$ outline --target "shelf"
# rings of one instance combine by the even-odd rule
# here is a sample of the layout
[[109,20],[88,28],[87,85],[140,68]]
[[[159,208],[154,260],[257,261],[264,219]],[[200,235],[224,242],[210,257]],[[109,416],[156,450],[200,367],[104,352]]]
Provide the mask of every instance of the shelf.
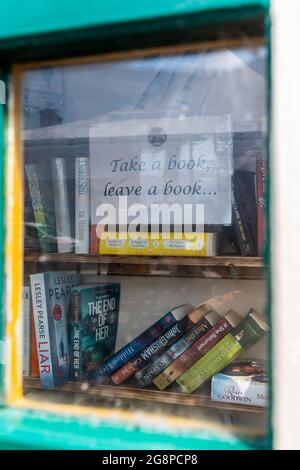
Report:
[[[145,401],[157,402],[175,405],[194,406],[204,407],[230,411],[266,414],[266,409],[262,407],[242,405],[243,404],[220,403],[211,401],[209,393],[196,393],[189,395],[173,389],[172,391],[160,391],[156,389],[142,389],[131,386],[100,385],[89,387],[85,387],[81,382],[69,382],[56,389],[61,392],[74,393],[80,393],[94,397],[114,399],[140,400]],[[39,378],[28,377],[24,377],[23,382],[25,391],[35,389],[42,390]]]
[[74,265],[73,268],[77,269],[76,265],[89,264],[98,264],[98,274],[110,275],[157,276],[192,277],[217,278],[242,279],[264,279],[264,266],[262,258],[256,257],[230,257],[226,256],[204,257],[135,256],[113,255],[97,255],[85,254],[87,255],[52,253],[47,254],[33,253],[25,254],[25,261],[30,263],[59,264],[66,264]]

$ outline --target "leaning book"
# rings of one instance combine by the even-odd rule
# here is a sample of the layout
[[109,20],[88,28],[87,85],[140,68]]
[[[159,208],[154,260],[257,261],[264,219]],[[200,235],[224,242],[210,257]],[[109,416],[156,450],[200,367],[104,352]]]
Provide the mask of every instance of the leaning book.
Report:
[[47,272],[30,275],[30,279],[36,339],[40,377],[41,384],[43,388],[53,388],[62,385],[69,379],[70,371],[70,361],[67,328],[67,319],[69,316],[71,293],[71,287],[78,283],[78,277],[72,273],[66,272]]
[[72,355],[72,377],[74,381],[87,379],[96,369],[100,367],[104,360],[115,351],[118,322],[120,298],[120,283],[102,283],[104,284],[82,285],[72,288],[72,324],[71,331]]

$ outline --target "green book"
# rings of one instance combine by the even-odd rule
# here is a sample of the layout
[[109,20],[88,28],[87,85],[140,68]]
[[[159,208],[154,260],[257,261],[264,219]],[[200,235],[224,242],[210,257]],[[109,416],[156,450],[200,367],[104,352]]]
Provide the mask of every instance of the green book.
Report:
[[251,309],[245,318],[237,326],[203,356],[189,369],[180,377],[176,381],[184,392],[191,394],[211,377],[220,371],[229,364],[240,354],[247,348],[258,342],[264,335],[268,329],[267,325],[260,314],[253,309]]

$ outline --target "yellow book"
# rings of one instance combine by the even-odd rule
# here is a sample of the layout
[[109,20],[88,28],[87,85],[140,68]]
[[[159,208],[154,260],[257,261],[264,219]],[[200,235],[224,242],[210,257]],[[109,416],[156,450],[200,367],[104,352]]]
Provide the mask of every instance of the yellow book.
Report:
[[193,238],[180,234],[181,238],[178,238],[178,234],[171,233],[169,239],[164,239],[161,233],[149,233],[143,232],[131,234],[126,234],[127,238],[123,234],[103,232],[99,244],[99,254],[135,255],[154,256],[215,256],[217,253],[217,246],[218,238],[216,233],[195,233]]

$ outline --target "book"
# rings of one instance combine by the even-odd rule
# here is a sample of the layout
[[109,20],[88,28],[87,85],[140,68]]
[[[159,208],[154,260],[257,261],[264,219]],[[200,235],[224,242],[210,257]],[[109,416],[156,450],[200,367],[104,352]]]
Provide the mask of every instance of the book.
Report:
[[[162,354],[156,358],[147,366],[135,374],[135,378],[143,387],[151,385],[154,378],[160,374],[165,369],[196,340],[207,332],[220,318],[216,312],[210,310],[199,322],[194,322],[194,327],[192,328]],[[189,316],[190,322],[194,316],[191,313]]]
[[30,375],[33,377],[39,377],[39,366],[38,359],[37,346],[35,330],[34,315],[32,303],[32,300],[31,302],[30,323],[31,342],[30,353],[31,354],[30,359]]
[[72,320],[71,318],[72,366],[72,376],[73,380],[84,380],[102,364],[105,358],[114,353],[117,333],[120,298],[120,283],[102,283],[104,284],[84,285],[76,286],[72,288],[71,292]]
[[257,227],[258,249],[258,256],[263,256],[263,249],[266,238],[266,230],[267,232],[265,213],[266,208],[267,186],[267,160],[258,160],[257,163],[256,181],[257,193]]
[[225,336],[182,375],[176,381],[183,391],[187,393],[192,393],[210,378],[231,363],[240,354],[247,348],[260,341],[268,330],[268,327],[261,315],[252,308],[245,318],[230,332]]
[[49,252],[57,252],[55,220],[53,202],[52,198],[47,189],[50,183],[47,173],[49,171],[45,164],[39,163],[38,165],[34,163],[25,165],[25,170],[27,178],[30,196],[35,219],[35,223],[39,239],[41,251],[46,253]]
[[30,286],[24,286],[23,289],[23,375],[28,376],[30,375],[30,349],[31,345],[30,328],[30,321],[31,323],[30,316],[31,311],[30,298]]
[[269,399],[268,380],[263,362],[255,360],[243,360],[245,361],[236,362],[228,366],[220,372],[212,377],[211,386],[211,397],[212,401],[227,403],[234,403],[252,406],[259,406],[264,407],[268,406]]
[[242,317],[232,310],[231,310],[223,317],[218,319],[218,321],[204,334],[200,336],[193,341],[191,341],[187,348],[175,357],[173,356],[174,360],[152,381],[160,390],[163,390],[171,384],[187,370],[203,355],[220,340],[242,320]]
[[89,254],[89,245],[90,229],[89,225],[90,221],[90,185],[89,162],[89,157],[76,157],[75,162],[75,253],[80,254]]
[[[238,252],[239,255],[244,256],[252,256],[256,254],[255,244],[251,234],[251,221],[253,227],[253,218],[250,214],[254,211],[248,209],[252,207],[250,203],[251,199],[251,190],[249,190],[249,184],[245,184],[245,180],[250,179],[244,176],[249,173],[242,170],[235,170],[233,178],[232,205],[232,227],[225,227],[225,231],[228,235],[230,243],[234,246],[234,250]],[[255,195],[254,188],[253,190],[253,195]],[[253,177],[253,183],[254,181],[254,175]]]
[[65,162],[65,158],[54,158],[52,161],[52,172],[53,186],[54,204],[55,212],[56,230],[58,253],[67,253],[72,252],[73,246],[71,230],[70,209],[67,179]]
[[77,275],[67,272],[46,272],[44,273],[31,274],[30,278],[35,327],[38,358],[41,384],[43,388],[52,388],[64,384],[69,378],[70,366],[68,336],[67,333],[67,318],[70,307],[71,293],[71,287],[77,283],[78,279]]
[[184,311],[182,311],[182,317],[178,318],[177,322],[172,325],[163,332],[140,352],[139,354],[135,356],[123,366],[111,375],[111,380],[118,385],[122,383],[134,374],[145,367],[155,356],[157,356],[163,352],[179,338],[183,336],[193,325],[193,323],[188,314],[186,315]]
[[183,305],[176,307],[165,314],[156,322],[110,357],[106,360],[102,366],[98,369],[94,375],[93,380],[101,380],[102,376],[112,375],[115,371],[121,367],[133,357],[139,353],[163,332],[185,315],[192,311],[193,307],[189,304],[183,304]]
[[170,233],[169,239],[164,239],[161,232],[154,233],[146,232],[139,232],[129,235],[125,238],[121,238],[118,234],[102,231],[99,243],[99,254],[137,255],[160,256],[215,256],[218,251],[218,233],[193,233],[193,238],[187,237],[183,234],[179,234],[181,238],[176,239],[176,234]]

